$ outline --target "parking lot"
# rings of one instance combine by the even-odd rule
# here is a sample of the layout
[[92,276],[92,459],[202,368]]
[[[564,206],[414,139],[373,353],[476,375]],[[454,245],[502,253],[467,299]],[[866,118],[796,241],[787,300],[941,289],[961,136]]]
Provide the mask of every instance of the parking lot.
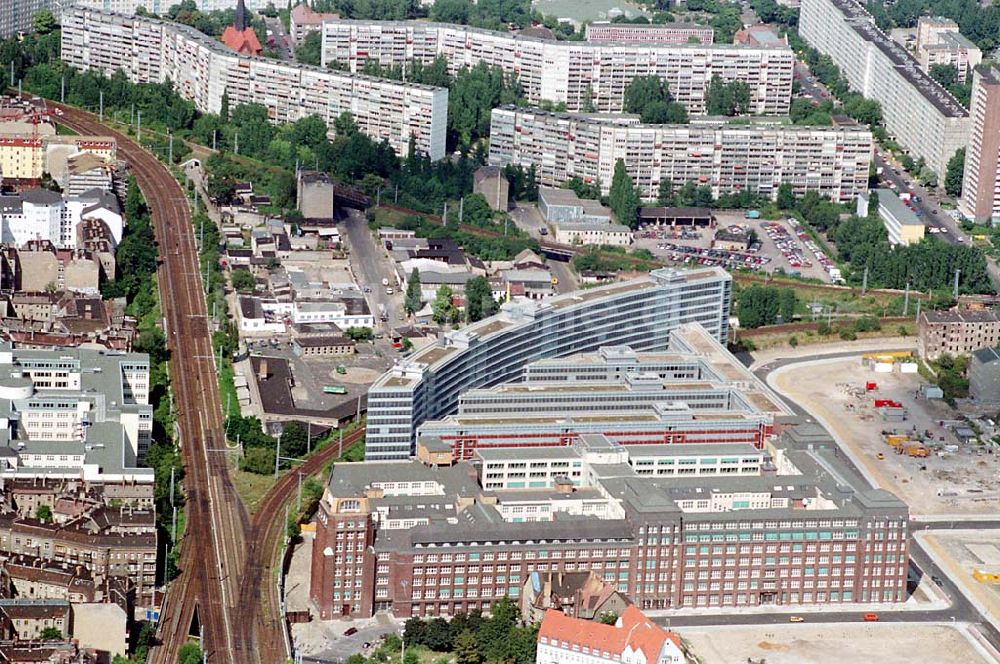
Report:
[[[730,269],[740,268],[772,273],[778,270],[828,282],[832,281],[828,268],[835,266],[794,219],[767,220],[747,219],[741,211],[720,211],[716,213],[717,228],[670,228],[654,231],[637,231],[636,246],[647,249],[655,255],[668,261],[685,264],[717,265]],[[746,251],[735,251],[713,248],[713,239],[717,230],[739,230],[753,233],[757,237]]]
[[[851,450],[853,457],[880,486],[894,493],[909,504],[912,514],[993,514],[1000,489],[996,480],[1000,465],[1000,454],[991,454],[988,446],[960,443],[953,432],[957,414],[943,401],[926,399],[918,395],[920,385],[926,381],[917,374],[877,373],[863,367],[860,356],[792,365],[771,374],[771,383],[778,391],[799,403]],[[919,457],[896,453],[896,449],[888,444],[882,432],[904,434],[912,439],[921,438],[929,451],[929,457]],[[897,401],[906,409],[906,420],[899,422],[885,422],[874,406],[875,398]],[[877,391],[867,391],[864,384],[869,381],[877,382]]]

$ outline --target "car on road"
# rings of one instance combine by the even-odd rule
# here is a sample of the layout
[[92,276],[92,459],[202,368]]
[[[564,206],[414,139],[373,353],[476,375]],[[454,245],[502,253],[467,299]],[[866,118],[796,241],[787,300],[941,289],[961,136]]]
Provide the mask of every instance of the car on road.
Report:
[[387,287],[388,285],[389,287],[389,282],[388,278],[383,278],[382,281],[382,285]]
[[394,289],[391,287],[386,287],[385,292],[386,295],[393,295],[394,293]]
[[875,457],[879,460],[884,460],[885,458],[885,454],[880,452]]
[[351,627],[344,631],[344,636],[350,636],[357,633],[359,630],[355,627]]
[[547,228],[542,227],[542,228],[539,229],[539,234],[545,236],[543,235],[548,235],[549,232]]
[[866,622],[874,622],[879,621],[879,617],[877,613],[865,613],[863,616],[863,620]]
[[365,286],[364,289],[364,293],[371,293],[372,291],[371,287],[367,286]]
[[943,585],[942,580],[939,576],[935,575],[931,575],[931,581],[935,584],[939,586]]
[[789,619],[790,622],[795,623],[800,623],[805,621],[804,617],[798,616],[791,616]]

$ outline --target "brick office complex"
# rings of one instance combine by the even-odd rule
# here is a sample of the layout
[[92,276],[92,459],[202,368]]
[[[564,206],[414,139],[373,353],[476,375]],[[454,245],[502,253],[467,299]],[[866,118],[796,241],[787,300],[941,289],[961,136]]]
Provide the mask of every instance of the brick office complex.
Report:
[[678,188],[689,182],[711,187],[714,196],[743,191],[775,199],[780,184],[790,184],[798,196],[812,190],[838,201],[852,201],[867,190],[869,167],[872,156],[872,134],[867,128],[853,123],[826,127],[796,126],[767,120],[743,124],[701,120],[683,125],[643,125],[636,116],[602,116],[548,112],[532,109],[505,107],[492,110],[489,162],[497,165],[518,164],[526,168],[534,165],[540,185],[559,187],[575,176],[587,183],[600,182],[604,195],[609,192],[616,163],[620,158],[644,198],[656,198],[662,179],[670,180]]
[[[322,618],[370,616],[383,609],[401,618],[487,610],[501,597],[517,597],[531,572],[592,571],[643,608],[734,607],[772,604],[795,605],[905,601],[908,555],[907,507],[883,490],[853,490],[841,483],[841,467],[831,438],[807,424],[785,432],[782,445],[772,447],[773,460],[742,476],[687,477],[643,474],[631,450],[596,435],[569,448],[543,450],[563,457],[538,459],[517,449],[506,450],[508,470],[520,463],[526,475],[537,462],[566,464],[561,474],[549,474],[540,489],[483,488],[484,460],[434,468],[415,461],[336,465],[319,505],[312,554],[310,595]],[[656,465],[679,446],[666,445],[642,459]],[[491,449],[489,463],[496,464],[504,451]],[[730,454],[739,466],[740,454]]]
[[444,157],[448,90],[375,78],[292,63],[237,54],[212,38],[184,25],[149,18],[127,16],[96,10],[72,9],[64,12],[62,26],[62,60],[76,69],[101,71],[109,76],[120,68],[133,83],[172,81],[176,91],[203,112],[220,113],[223,95],[227,94],[231,107],[253,103],[265,105],[271,122],[290,122],[314,115],[324,119],[332,136],[334,121],[347,111],[353,115],[359,131],[377,140],[387,140],[398,154],[407,155],[412,135],[418,150],[435,160]]
[[654,75],[665,80],[674,98],[692,113],[705,113],[705,97],[713,77],[747,82],[751,91],[750,114],[786,115],[790,104],[794,57],[789,47],[751,47],[724,45],[554,41],[457,25],[421,22],[383,22],[336,20],[323,23],[322,64],[339,63],[352,71],[360,71],[368,60],[384,66],[402,66],[417,60],[427,65],[440,55],[448,61],[451,74],[483,62],[517,75],[529,102],[536,104],[544,100],[565,103],[569,110],[581,110],[589,99],[599,112],[621,112],[624,92],[635,76]]

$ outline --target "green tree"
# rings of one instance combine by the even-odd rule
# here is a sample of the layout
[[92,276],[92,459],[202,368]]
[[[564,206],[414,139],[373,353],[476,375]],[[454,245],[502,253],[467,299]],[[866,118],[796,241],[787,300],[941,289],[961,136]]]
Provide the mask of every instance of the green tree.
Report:
[[741,291],[738,301],[737,314],[741,328],[754,328],[766,325],[774,324],[781,309],[780,293],[778,288],[755,284]]
[[421,284],[419,271],[413,267],[408,280],[404,303],[404,309],[406,313],[412,315],[419,311],[422,305],[421,290]]
[[40,638],[44,641],[53,641],[62,640],[63,636],[62,632],[59,628],[50,626],[43,629],[40,634]]
[[239,292],[244,293],[252,292],[256,284],[256,280],[254,276],[249,270],[243,269],[233,269],[230,274],[232,287]]
[[202,651],[195,643],[186,643],[180,647],[178,654],[178,664],[200,664],[202,660]]
[[53,518],[53,514],[50,506],[46,504],[42,504],[37,507],[35,513],[35,517],[39,520],[46,523],[51,522]]
[[720,76],[713,76],[706,97],[706,107],[708,115],[718,115],[731,116],[745,114],[749,112],[751,101],[751,92],[748,84],[742,81],[725,82]]
[[606,625],[614,625],[617,621],[619,616],[616,612],[612,611],[607,611],[600,614],[599,618],[599,622]]
[[869,191],[868,215],[867,216],[872,219],[876,219],[879,218],[879,213],[880,203],[879,194],[875,191]]
[[253,447],[249,447],[244,449],[244,457],[241,464],[242,470],[261,475],[269,475],[274,472],[276,448]]
[[794,191],[790,183],[782,183],[778,189],[776,203],[779,209],[784,210],[791,210],[795,208],[796,202]]
[[230,102],[227,90],[224,90],[221,101],[220,117],[223,122],[228,122],[230,118]]
[[660,77],[653,75],[633,77],[625,91],[623,102],[624,112],[638,114],[643,123],[651,124],[674,123],[687,123],[687,115],[683,106],[674,102],[666,82]]
[[308,33],[302,43],[295,48],[295,59],[301,63],[314,66],[321,66],[321,55],[322,33],[318,31]]
[[498,306],[492,294],[492,289],[488,280],[483,276],[476,276],[467,281],[465,287],[465,312],[467,322],[471,323],[482,319],[494,314],[497,310]]
[[784,323],[789,323],[793,321],[794,316],[798,301],[795,291],[791,288],[782,288],[779,297],[779,302],[782,319]]
[[300,457],[305,455],[309,446],[308,436],[309,434],[307,427],[298,421],[291,421],[284,424],[280,441],[282,457]]
[[40,35],[47,35],[57,28],[57,22],[54,15],[50,9],[42,9],[34,14],[33,19],[33,30]]
[[437,324],[442,325],[455,322],[458,318],[458,311],[453,302],[454,295],[452,289],[445,285],[441,285],[436,292],[435,299],[432,305],[432,318]]
[[475,635],[472,631],[467,629],[460,632],[456,637],[453,645],[456,664],[481,664],[482,657],[478,648]]
[[624,160],[619,159],[616,163],[613,177],[609,194],[609,206],[618,218],[619,222],[633,228],[637,226],[637,212],[640,202],[635,186],[625,167]]
[[965,159],[966,151],[964,147],[958,149],[950,159],[947,165],[944,187],[948,195],[955,198],[959,197],[962,193]]
[[958,71],[955,66],[948,64],[932,64],[929,70],[930,76],[943,87],[947,89],[954,85],[958,80]]

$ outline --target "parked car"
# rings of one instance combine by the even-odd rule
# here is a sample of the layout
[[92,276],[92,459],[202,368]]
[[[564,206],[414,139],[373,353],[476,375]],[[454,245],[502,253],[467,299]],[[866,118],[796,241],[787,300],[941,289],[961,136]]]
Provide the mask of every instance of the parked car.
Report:
[[864,613],[863,620],[867,622],[874,622],[879,621],[879,617],[877,613]]
[[804,617],[798,616],[791,616],[789,619],[790,622],[795,623],[800,623],[805,621]]
[[357,633],[359,630],[355,627],[351,627],[344,631],[344,636],[350,636]]

